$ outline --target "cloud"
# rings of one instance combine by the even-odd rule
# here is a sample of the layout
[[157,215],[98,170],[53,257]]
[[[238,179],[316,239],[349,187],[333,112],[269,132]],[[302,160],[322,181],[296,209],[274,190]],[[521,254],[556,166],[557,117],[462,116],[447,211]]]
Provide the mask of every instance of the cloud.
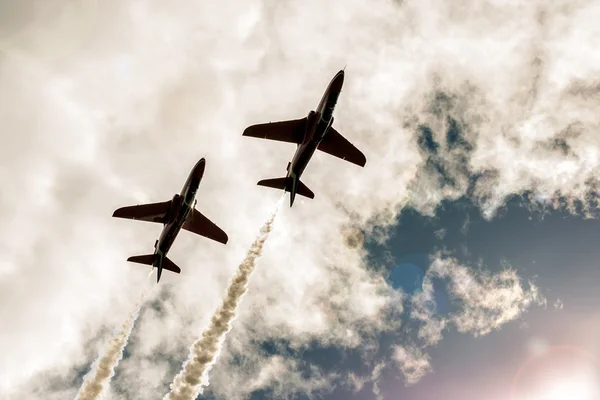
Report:
[[[143,312],[113,382],[135,399],[164,390],[173,377],[171,359],[179,367],[189,346],[207,326],[231,277],[279,194],[255,185],[256,181],[282,173],[294,146],[240,137],[244,128],[253,123],[301,117],[315,107],[331,76],[347,63],[347,79],[335,113],[335,127],[368,156],[364,169],[318,153],[302,179],[317,195],[281,212],[282,223],[265,247],[263,266],[254,275],[236,325],[223,349],[249,349],[252,338],[285,338],[298,347],[315,340],[350,349],[399,323],[384,317],[399,304],[398,295],[364,261],[364,251],[348,245],[339,230],[353,225],[383,241],[406,203],[432,215],[441,200],[470,196],[490,218],[509,196],[530,194],[530,200],[591,212],[595,203],[599,157],[597,77],[600,67],[597,55],[599,5],[594,1],[522,2],[337,1],[265,2],[225,0],[220,8],[209,2],[177,0],[168,4],[91,0],[87,2],[53,2],[52,8],[30,1],[0,3],[0,125],[7,139],[0,148],[3,195],[0,201],[0,309],[5,340],[0,345],[0,394],[18,391],[23,399],[52,398],[54,392],[24,392],[32,380],[49,371],[67,381],[78,367],[92,361],[112,330],[121,323],[145,277],[145,269],[124,262],[128,256],[149,250],[161,227],[109,218],[118,206],[169,199],[182,185],[190,169],[201,156],[207,156],[207,172],[199,190],[198,209],[224,229],[231,239],[226,248],[182,232],[170,255],[183,270],[181,275],[164,277],[154,299],[161,309]],[[493,299],[456,284],[455,296],[464,296],[465,310],[450,322],[467,331],[484,332],[515,317],[525,307],[514,295],[513,277],[509,273],[497,279],[505,286]],[[259,376],[262,365],[242,370],[233,365],[228,371],[232,381]],[[214,380],[210,386],[218,393],[232,390],[227,380]],[[297,362],[284,361],[292,377],[297,373]],[[292,391],[299,381],[291,378],[282,392]],[[509,311],[491,307],[487,302],[499,300]],[[260,388],[240,386],[237,396]],[[449,281],[459,274],[439,269]],[[496,283],[481,277],[480,287]],[[445,327],[431,326],[433,334]]]
[[447,233],[447,229],[443,228],[436,230],[434,233],[436,237],[440,240],[443,240]]
[[[520,317],[533,305],[546,306],[546,300],[540,293],[538,287],[530,281],[528,287],[524,287],[516,271],[507,266],[500,272],[492,273],[479,266],[475,267],[463,265],[453,258],[439,253],[432,257],[432,261],[423,281],[422,290],[410,298],[410,317],[419,323],[417,338],[404,338],[409,347],[400,345],[395,347],[393,358],[404,375],[407,385],[415,384],[426,374],[433,371],[429,356],[423,350],[442,341],[445,330],[455,327],[460,333],[469,333],[476,337],[485,335]],[[454,310],[448,314],[442,314],[437,311],[433,280],[441,280],[452,299]]]
[[[529,287],[523,287],[520,279],[515,270],[507,268],[497,273],[491,273],[481,268],[462,265],[454,258],[442,256],[438,254],[433,260],[425,276],[423,284],[423,290],[412,297],[411,302],[411,317],[423,323],[419,331],[420,338],[424,340],[426,344],[434,344],[441,340],[443,331],[450,324],[454,325],[460,332],[472,334],[476,336],[485,335],[507,323],[518,318],[529,308],[534,305],[545,306],[547,301],[540,293],[538,288],[533,282],[529,282]],[[433,279],[443,280],[455,306],[455,310],[447,316],[437,316],[436,305],[434,297]]]
[[232,399],[245,399],[245,393],[250,393],[256,390],[266,390],[269,397],[284,398],[292,396],[296,393],[303,393],[310,396],[324,390],[329,390],[338,379],[335,373],[328,373],[315,366],[304,367],[301,361],[276,355],[271,357],[259,358],[259,370],[252,373],[236,374],[228,387],[220,387],[219,394]]
[[406,348],[402,346],[394,346],[392,357],[405,377],[407,385],[411,385],[416,383],[421,380],[423,376],[424,376],[432,371],[429,356],[423,353],[417,348]]
[[559,298],[554,302],[553,307],[556,309],[562,310],[564,306],[564,304],[560,298]]
[[422,286],[422,290],[413,295],[410,300],[411,305],[410,314],[411,318],[423,324],[419,327],[418,336],[428,345],[435,344],[441,340],[443,332],[448,322],[445,318],[438,318],[435,316],[437,312],[435,300],[433,283],[428,270],[423,280]]
[[461,309],[452,315],[450,320],[460,332],[467,332],[472,333],[476,336],[484,335],[506,323],[517,318],[532,305],[545,305],[545,300],[541,295],[536,285],[530,282],[528,289],[522,287],[520,279],[514,269],[505,269],[499,273],[493,274],[486,271],[475,271],[459,264],[456,260],[450,258],[442,259],[438,258],[433,261],[427,274],[430,278],[448,279],[448,288],[453,299],[461,303]]

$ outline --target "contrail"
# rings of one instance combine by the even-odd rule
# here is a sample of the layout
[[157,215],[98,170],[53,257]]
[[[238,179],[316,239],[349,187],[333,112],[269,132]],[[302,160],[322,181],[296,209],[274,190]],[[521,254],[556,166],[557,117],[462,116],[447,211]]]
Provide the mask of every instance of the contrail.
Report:
[[[75,400],[92,400],[99,399],[102,395],[107,387],[110,380],[114,375],[114,371],[123,355],[123,351],[127,343],[134,325],[138,317],[148,289],[142,293],[140,300],[136,305],[135,310],[122,325],[116,335],[112,337],[104,354],[94,361],[91,367],[91,371],[83,378],[84,382],[76,395]],[[147,278],[149,279],[154,270],[153,268]]]
[[238,305],[246,290],[250,275],[254,269],[257,258],[261,256],[263,247],[267,239],[278,211],[283,201],[283,195],[277,205],[275,210],[262,228],[258,237],[252,245],[245,258],[240,265],[227,291],[221,307],[213,315],[209,326],[191,346],[189,358],[184,364],[182,370],[173,380],[170,393],[164,396],[163,400],[193,400],[202,392],[202,388],[208,385],[208,373],[218,357],[227,334],[231,329],[232,323],[235,318]]

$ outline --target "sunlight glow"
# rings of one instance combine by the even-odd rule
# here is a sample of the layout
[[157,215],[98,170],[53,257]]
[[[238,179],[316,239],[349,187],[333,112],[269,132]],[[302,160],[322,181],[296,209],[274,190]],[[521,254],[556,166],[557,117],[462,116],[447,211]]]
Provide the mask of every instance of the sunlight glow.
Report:
[[533,394],[525,397],[523,400],[563,400],[567,399],[588,400],[596,400],[600,398],[600,392],[598,387],[592,376],[585,375],[572,379],[570,379],[557,382],[553,382],[540,393]]

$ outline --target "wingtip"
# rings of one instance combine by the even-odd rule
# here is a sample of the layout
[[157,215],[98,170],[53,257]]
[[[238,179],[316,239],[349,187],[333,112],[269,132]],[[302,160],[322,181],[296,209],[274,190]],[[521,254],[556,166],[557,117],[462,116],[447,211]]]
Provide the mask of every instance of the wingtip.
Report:
[[366,164],[367,160],[365,155],[361,151],[362,159],[360,164],[357,164],[362,167],[364,167]]
[[250,135],[253,125],[250,126],[246,127],[243,132],[242,135],[243,136],[252,136]]

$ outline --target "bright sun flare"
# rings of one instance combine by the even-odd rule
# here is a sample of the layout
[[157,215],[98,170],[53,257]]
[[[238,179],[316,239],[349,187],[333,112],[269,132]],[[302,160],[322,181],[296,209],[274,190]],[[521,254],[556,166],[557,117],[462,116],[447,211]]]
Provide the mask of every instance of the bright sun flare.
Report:
[[600,399],[600,391],[593,377],[589,376],[583,376],[575,378],[551,383],[541,391],[536,391],[537,393],[526,397],[522,400],[565,400],[569,399],[576,400],[596,400]]

